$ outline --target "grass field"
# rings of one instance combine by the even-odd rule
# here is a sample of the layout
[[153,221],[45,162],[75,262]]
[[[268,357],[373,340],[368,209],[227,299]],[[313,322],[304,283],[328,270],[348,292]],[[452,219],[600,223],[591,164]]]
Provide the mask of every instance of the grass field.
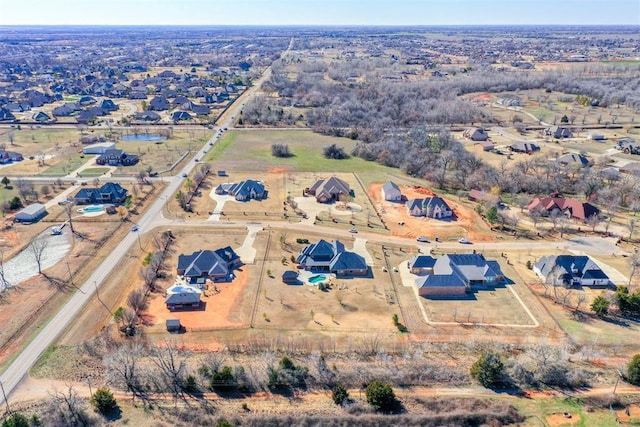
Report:
[[108,169],[110,168],[97,167],[95,168],[87,168],[83,170],[80,174],[81,177],[92,177],[101,176],[110,170]]
[[[355,157],[342,160],[325,159],[322,152],[324,147],[333,143],[343,148],[349,154],[355,146],[355,141],[348,139],[321,135],[305,130],[273,130],[253,130],[249,131],[233,131],[224,136],[208,154],[205,160],[213,163],[215,169],[250,171],[267,171],[275,169],[279,169],[285,172],[350,172],[355,173],[366,183],[384,180],[389,173],[399,173],[397,169],[390,168]],[[290,158],[278,158],[271,155],[271,144],[287,144],[294,156]]]

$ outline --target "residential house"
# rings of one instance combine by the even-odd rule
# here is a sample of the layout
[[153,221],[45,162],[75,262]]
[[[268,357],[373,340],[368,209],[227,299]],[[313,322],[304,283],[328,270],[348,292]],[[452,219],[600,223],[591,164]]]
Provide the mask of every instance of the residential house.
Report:
[[627,138],[623,138],[619,140],[616,144],[615,148],[627,154],[640,154],[640,142],[636,142],[633,138]]
[[533,143],[525,142],[517,142],[509,146],[509,148],[512,152],[530,154],[534,153],[540,150],[539,146]]
[[33,120],[40,123],[47,123],[51,121],[52,120],[50,116],[46,113],[41,111],[34,114],[33,113],[32,120]]
[[97,103],[97,100],[94,98],[90,96],[82,96],[78,101],[78,103],[82,106],[88,106]]
[[482,150],[488,152],[494,150],[495,146],[492,141],[481,141],[483,140],[474,142],[474,146],[477,145],[481,146]]
[[608,276],[590,257],[581,255],[551,255],[540,258],[534,265],[533,268],[534,273],[546,283],[555,286],[566,286],[568,287],[576,285],[585,286],[608,287],[612,284]]
[[206,281],[209,280],[215,282],[229,282],[233,280],[234,276],[234,269],[242,265],[240,258],[230,246],[213,251],[211,250],[200,250],[188,255],[181,254],[178,258],[177,274],[183,278],[187,284],[203,289],[206,287]]
[[557,139],[566,138],[570,138],[574,137],[570,129],[566,127],[558,126],[553,126],[545,130],[545,135],[550,136]]
[[555,211],[561,212],[569,218],[585,221],[592,216],[599,214],[599,209],[589,203],[578,201],[580,200],[560,197],[545,197],[543,198],[536,198],[529,204],[528,209],[530,213],[538,211],[544,215],[548,215]]
[[128,97],[129,99],[134,100],[146,100],[147,98],[147,93],[139,90],[133,90],[129,93]]
[[315,196],[316,200],[321,203],[327,203],[339,200],[340,197],[344,195],[348,196],[352,195],[352,191],[346,182],[334,176],[330,178],[317,180],[311,187],[305,189],[305,194],[307,194]]
[[191,120],[192,116],[187,112],[183,111],[174,111],[171,116],[171,120],[175,122],[182,121]]
[[73,198],[75,203],[80,205],[89,204],[105,203],[114,204],[120,204],[124,202],[127,197],[128,191],[117,183],[109,182],[103,185],[99,188],[81,188]]
[[167,289],[166,293],[165,304],[170,311],[173,311],[177,309],[190,308],[199,308],[201,304],[201,299],[202,291],[198,288],[180,283],[176,283]]
[[149,102],[148,107],[148,109],[154,111],[164,111],[169,110],[170,106],[170,104],[168,100],[164,97],[160,96],[156,97],[155,97]]
[[406,202],[406,206],[408,211],[411,216],[426,216],[426,217],[439,219],[452,217],[453,213],[451,209],[443,199],[437,196],[432,196],[432,197],[412,199]]
[[605,135],[598,133],[590,133],[587,135],[587,139],[591,140],[600,141],[605,140],[607,139]]
[[211,109],[207,106],[206,105],[202,105],[192,104],[192,106],[191,111],[198,116],[203,116],[207,115],[211,113]]
[[104,99],[100,104],[100,108],[105,111],[110,112],[119,110],[119,106],[112,101],[114,100],[108,99]]
[[302,249],[296,260],[300,269],[318,272],[327,272],[335,274],[342,277],[349,276],[365,276],[369,274],[369,269],[364,258],[353,252],[346,251],[344,244],[337,240],[330,242],[322,239],[317,242],[311,244]]
[[16,214],[15,219],[16,221],[21,222],[30,223],[35,222],[46,215],[47,211],[45,205],[38,203],[33,203],[20,211]]
[[123,150],[117,149],[107,150],[95,160],[98,165],[123,166],[130,166],[135,165],[139,161],[139,157],[137,155],[125,153]]
[[417,279],[416,284],[420,296],[453,296],[462,295],[476,288],[483,289],[504,282],[504,276],[497,261],[486,260],[482,254],[447,254],[435,260],[432,269],[432,273]]
[[382,196],[384,200],[398,202],[402,201],[402,194],[398,185],[391,181],[389,181],[382,185]]
[[14,122],[16,121],[16,117],[14,116],[12,112],[5,108],[0,108],[0,122]]
[[576,165],[580,167],[585,167],[589,165],[589,160],[584,156],[580,154],[574,153],[570,153],[557,157],[556,162],[564,166],[571,166]]
[[267,197],[268,193],[265,189],[264,185],[261,181],[251,180],[248,180],[237,183],[230,183],[220,184],[215,190],[216,194],[223,195],[227,194],[235,197],[236,200],[241,201],[247,201],[252,199],[257,200],[262,200]]
[[134,114],[133,119],[137,121],[154,122],[158,122],[161,118],[161,116],[157,113],[153,111],[143,111],[145,112],[141,112]]
[[64,105],[56,107],[52,110],[52,114],[56,117],[63,117],[70,116],[77,111],[81,109],[79,105],[75,103],[65,103]]
[[487,141],[489,138],[489,136],[485,129],[480,127],[473,128],[469,128],[462,132],[464,137],[473,141]]
[[5,149],[0,149],[0,164],[6,164],[21,161],[24,159],[22,154],[17,152],[4,150]]

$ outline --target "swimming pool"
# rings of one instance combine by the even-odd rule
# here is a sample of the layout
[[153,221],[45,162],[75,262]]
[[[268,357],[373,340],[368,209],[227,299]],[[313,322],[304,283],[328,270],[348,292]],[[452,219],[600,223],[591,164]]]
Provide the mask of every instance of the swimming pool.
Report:
[[104,211],[104,206],[102,205],[91,205],[83,208],[80,210],[84,213],[91,213],[100,212]]
[[314,284],[327,280],[325,275],[315,275],[310,277],[309,276],[308,282]]

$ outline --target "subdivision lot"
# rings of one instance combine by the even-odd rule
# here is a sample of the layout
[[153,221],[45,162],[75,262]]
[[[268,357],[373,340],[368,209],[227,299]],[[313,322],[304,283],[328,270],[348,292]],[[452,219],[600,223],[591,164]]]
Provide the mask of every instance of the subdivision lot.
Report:
[[[308,130],[239,130],[231,131],[222,138],[209,152],[206,157],[206,161],[213,162],[215,169],[222,169],[228,171],[264,172],[274,170],[281,172],[316,172],[329,173],[333,172],[356,173],[367,186],[370,182],[383,180],[386,173],[397,173],[397,169],[390,168],[352,156],[347,159],[340,160],[326,159],[323,154],[323,148],[332,144],[342,147],[346,153],[350,153],[355,146],[356,141],[350,139],[327,136],[314,133]],[[282,158],[274,157],[271,153],[272,144],[287,144],[293,156],[288,158]]]

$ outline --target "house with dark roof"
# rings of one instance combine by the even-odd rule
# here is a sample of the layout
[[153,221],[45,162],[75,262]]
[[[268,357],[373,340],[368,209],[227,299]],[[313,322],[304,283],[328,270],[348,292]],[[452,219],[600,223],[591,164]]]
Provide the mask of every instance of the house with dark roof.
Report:
[[64,105],[56,107],[52,110],[52,114],[56,117],[63,117],[70,116],[77,111],[81,109],[79,105],[75,103],[65,103]]
[[574,153],[570,153],[557,157],[556,162],[564,166],[569,166],[576,165],[581,167],[585,167],[589,165],[589,160],[584,156],[580,154]]
[[22,154],[17,152],[4,150],[5,149],[0,149],[0,164],[6,164],[21,161],[24,159]]
[[148,107],[148,109],[154,111],[164,111],[169,110],[170,106],[170,104],[168,100],[164,97],[160,96],[156,97],[155,97],[149,102]]
[[161,116],[157,113],[153,111],[145,111],[143,112],[135,113],[133,117],[134,120],[139,121],[152,122],[156,122],[160,120]]
[[188,112],[184,111],[174,111],[171,116],[171,120],[175,122],[182,121],[190,120],[193,118],[192,117]]
[[14,116],[12,112],[5,108],[0,108],[0,122],[14,122],[16,121],[16,117]]
[[416,285],[420,296],[452,296],[463,295],[473,289],[485,289],[504,282],[505,278],[497,261],[486,260],[482,254],[447,254],[436,259],[433,265],[431,273],[416,280]]
[[117,183],[109,182],[103,185],[99,188],[81,188],[73,198],[76,204],[82,205],[87,204],[105,203],[114,204],[120,204],[124,202],[127,196],[128,191]]
[[369,272],[369,268],[364,258],[353,252],[346,251],[344,244],[337,240],[330,242],[322,239],[303,248],[296,260],[298,264],[298,268],[315,272],[327,272],[335,274],[342,277],[349,276],[366,276]]
[[464,137],[473,141],[487,141],[489,138],[489,136],[485,129],[480,127],[473,128],[469,128],[462,132]]
[[427,274],[433,274],[433,270],[436,260],[436,259],[430,256],[426,255],[418,255],[411,258],[407,263],[408,268],[412,274],[420,275]]
[[538,211],[544,215],[548,215],[555,211],[558,211],[570,218],[586,221],[589,218],[600,213],[599,209],[589,203],[580,201],[576,199],[557,197],[546,197],[544,198],[535,198],[529,205],[527,210],[531,213]]
[[298,278],[298,272],[291,270],[288,270],[284,271],[281,277],[282,278],[282,282],[289,285],[296,285],[301,284],[300,280]]
[[398,185],[391,181],[389,181],[382,185],[382,196],[384,200],[398,202],[402,201],[402,194],[400,189]]
[[315,196],[316,200],[321,203],[329,203],[338,200],[342,195],[353,196],[352,191],[346,182],[334,176],[330,177],[331,178],[318,180],[310,187],[305,189],[305,194],[311,195]]
[[112,101],[114,100],[108,99],[104,99],[100,104],[100,108],[105,111],[110,112],[119,110],[119,106]]
[[117,149],[106,150],[106,151],[95,160],[98,165],[123,166],[131,166],[137,164],[140,158],[137,155],[125,153],[123,150]]
[[143,100],[147,99],[147,95],[146,92],[139,90],[133,90],[129,93],[128,97],[129,99],[134,100]]
[[432,196],[432,197],[412,199],[406,202],[406,206],[408,211],[411,216],[416,216],[418,217],[423,216],[431,218],[439,219],[452,217],[453,213],[451,209],[443,199],[437,196]]
[[207,115],[211,113],[211,110],[209,106],[203,105],[192,104],[191,111],[198,116],[202,116]]
[[240,258],[230,246],[214,250],[200,250],[188,255],[182,254],[178,256],[177,274],[183,278],[187,284],[203,289],[206,287],[206,281],[209,280],[215,282],[231,282],[235,276],[234,269],[242,265]]
[[78,101],[78,103],[82,106],[86,106],[95,104],[97,101],[96,99],[90,96],[82,96]]
[[265,189],[263,182],[254,180],[247,180],[236,183],[229,183],[221,184],[215,189],[215,193],[221,195],[229,195],[234,196],[237,201],[247,201],[252,199],[257,200],[262,200],[267,198],[268,193]]
[[533,143],[527,142],[517,142],[509,146],[509,150],[513,152],[520,153],[531,154],[536,152],[540,150],[539,146]]
[[553,126],[545,130],[545,134],[546,136],[550,136],[557,139],[566,138],[570,138],[574,137],[570,129],[566,127],[558,126]]
[[51,121],[52,120],[50,116],[46,113],[41,111],[34,114],[33,113],[32,120],[33,120],[40,123],[46,123]]
[[187,284],[178,282],[167,289],[166,292],[165,304],[170,311],[187,308],[199,308],[201,304],[201,299],[202,291],[196,287],[187,285]]
[[578,285],[582,286],[603,287],[608,287],[612,285],[611,281],[605,272],[588,256],[568,255],[551,255],[540,258],[534,265],[533,268],[534,273],[546,283],[555,286],[564,286],[568,287]]

